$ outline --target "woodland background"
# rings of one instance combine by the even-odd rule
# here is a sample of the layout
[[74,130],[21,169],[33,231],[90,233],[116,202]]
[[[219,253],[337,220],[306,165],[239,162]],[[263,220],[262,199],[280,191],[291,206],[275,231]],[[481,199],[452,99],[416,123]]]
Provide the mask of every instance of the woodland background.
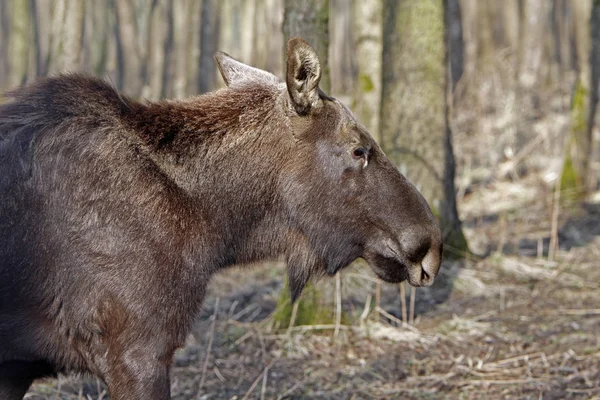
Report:
[[[315,283],[294,308],[287,301],[282,264],[269,264],[243,271],[235,269],[217,278],[188,345],[177,354],[173,369],[173,397],[177,399],[288,398],[346,399],[445,398],[600,398],[600,268],[600,209],[597,108],[600,73],[600,2],[593,0],[0,0],[0,89],[4,91],[43,76],[76,70],[103,77],[132,97],[151,100],[196,95],[223,86],[212,56],[217,49],[283,78],[284,43],[288,36],[301,35],[315,47],[324,66],[323,89],[348,104],[402,171],[419,187],[435,210],[444,231],[446,261],[434,287],[417,290],[379,283],[360,261],[334,280]],[[27,398],[107,398],[101,382],[87,378],[62,377],[37,384]]]

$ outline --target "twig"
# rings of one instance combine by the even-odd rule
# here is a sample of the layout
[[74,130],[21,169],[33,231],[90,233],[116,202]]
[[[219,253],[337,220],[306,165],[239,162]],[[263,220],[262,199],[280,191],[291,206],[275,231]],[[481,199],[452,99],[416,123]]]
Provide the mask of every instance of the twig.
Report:
[[237,346],[253,335],[253,332],[251,331],[248,331],[233,343]]
[[365,302],[365,305],[362,313],[360,317],[360,322],[361,324],[364,323],[365,319],[367,318],[370,311],[370,306],[372,299],[372,295],[369,293]]
[[[302,331],[323,330],[331,330],[336,328],[336,325],[332,324],[323,324],[321,325],[304,325],[288,328],[288,335],[292,331]],[[346,329],[349,328],[345,326],[340,324],[339,329]]]
[[247,400],[251,394],[263,377],[268,371],[269,368],[273,362],[272,360],[265,368],[261,373],[255,380],[242,399],[243,400]]
[[297,382],[297,383],[293,385],[290,389],[287,390],[283,393],[277,397],[277,400],[281,400],[283,399],[294,391],[299,387],[305,384],[303,383],[305,382]]
[[57,382],[57,386],[55,398],[57,400],[60,398],[59,396],[61,389],[61,378],[60,374],[56,376]]
[[212,347],[215,327],[216,323],[218,309],[219,303],[219,297],[217,297],[215,301],[215,305],[213,314],[211,317],[211,324],[209,334],[209,340],[208,347],[206,355],[202,369],[201,379],[198,388],[198,392],[200,392],[204,385],[206,374],[207,369]]
[[339,328],[341,324],[342,305],[341,286],[341,280],[340,275],[338,272],[335,277],[336,295],[336,308],[335,323],[336,327],[334,331],[334,338],[337,339],[339,332]]
[[[381,304],[381,281],[378,280],[376,283],[375,302],[375,304],[376,308],[380,308]],[[377,316],[377,321],[379,321],[379,316]]]
[[516,166],[526,158],[526,156],[538,148],[538,145],[545,139],[547,131],[544,131],[539,133],[536,137],[528,142],[510,161],[500,168],[500,173],[495,176],[501,177],[507,174],[508,172],[513,171]]
[[548,254],[548,260],[553,261],[558,247],[558,218],[560,207],[561,183],[561,177],[559,176],[556,181],[554,192],[553,201],[553,207],[551,225],[551,231],[549,247]]
[[400,287],[401,305],[402,321],[407,324],[408,324],[407,310],[406,297],[406,292],[404,284],[402,281],[399,285]]
[[410,312],[409,321],[410,325],[414,325],[415,305],[416,292],[416,288],[411,286],[410,301]]
[[600,315],[600,309],[564,309],[559,311],[562,313],[568,315],[578,315],[576,316],[585,315]]
[[418,329],[410,325],[406,322],[400,320],[394,316],[390,314],[384,310],[380,308],[377,308],[374,310],[381,314],[385,317],[397,323],[404,328],[411,331],[415,333],[421,333]]
[[538,380],[532,379],[511,379],[507,380],[472,380],[460,381],[455,384],[459,386],[468,385],[491,385],[495,384],[500,385],[519,384],[528,383],[533,383]]
[[506,243],[507,225],[507,220],[506,216],[503,212],[500,217],[500,239],[499,239],[496,251],[497,254],[501,255],[503,252],[504,247]]
[[272,364],[269,364],[265,369],[263,376],[261,392],[261,396],[260,399],[263,400],[265,399],[266,389],[267,385],[268,373],[269,366]]
[[299,301],[296,301],[293,305],[292,311],[292,315],[291,315],[289,324],[288,329],[288,334],[292,332],[291,331],[294,326],[297,314],[298,309]]

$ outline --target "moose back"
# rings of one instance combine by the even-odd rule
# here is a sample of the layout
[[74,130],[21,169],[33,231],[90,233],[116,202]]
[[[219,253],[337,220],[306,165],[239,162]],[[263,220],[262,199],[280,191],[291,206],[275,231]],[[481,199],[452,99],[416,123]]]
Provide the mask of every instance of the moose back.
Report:
[[311,276],[332,275],[362,256],[381,279],[391,282],[406,280],[414,286],[430,286],[439,269],[442,249],[441,233],[427,203],[409,181],[397,171],[374,140],[344,105],[319,90],[321,66],[314,50],[300,38],[288,41],[285,81],[219,53],[215,57],[227,87],[192,99],[141,103],[123,96],[103,81],[75,74],[42,79],[7,94],[7,100],[0,108],[0,399],[21,399],[35,379],[60,373],[89,372],[105,380],[112,399],[169,399],[169,370],[174,350],[181,346],[201,304],[211,275],[231,265],[280,258],[286,259],[292,299],[296,299]]

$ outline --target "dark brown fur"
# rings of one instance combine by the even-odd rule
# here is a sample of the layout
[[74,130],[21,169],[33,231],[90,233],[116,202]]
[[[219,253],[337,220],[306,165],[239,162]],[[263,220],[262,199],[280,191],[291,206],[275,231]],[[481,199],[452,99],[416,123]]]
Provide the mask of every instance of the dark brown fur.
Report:
[[200,306],[211,274],[231,265],[282,257],[287,259],[292,297],[296,299],[311,275],[334,274],[360,256],[366,258],[379,276],[394,283],[406,279],[416,285],[430,285],[439,267],[441,252],[440,232],[428,207],[414,187],[393,167],[374,141],[343,105],[318,91],[320,68],[313,50],[299,38],[289,42],[287,86],[268,73],[244,65],[221,53],[216,56],[228,88],[187,100],[140,103],[119,95],[111,86],[98,79],[73,74],[44,79],[8,94],[10,101],[0,107],[0,383],[0,399],[20,399],[34,379],[60,372],[91,372],[107,382],[112,399],[169,399],[169,367],[174,350],[181,345]]

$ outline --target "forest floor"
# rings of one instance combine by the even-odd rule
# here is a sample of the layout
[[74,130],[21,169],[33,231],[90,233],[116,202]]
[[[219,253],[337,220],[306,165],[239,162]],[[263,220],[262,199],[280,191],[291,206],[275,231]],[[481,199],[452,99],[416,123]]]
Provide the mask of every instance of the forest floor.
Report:
[[[417,290],[416,318],[411,326],[398,320],[401,313],[398,285],[383,285],[380,309],[374,305],[375,283],[367,266],[358,264],[345,271],[342,279],[344,320],[335,336],[335,324],[279,330],[274,328],[272,315],[282,286],[284,271],[281,265],[266,265],[244,270],[234,269],[215,278],[201,316],[185,348],[177,352],[172,370],[173,399],[595,399],[600,397],[600,204],[590,203],[558,213],[558,248],[551,261],[548,256],[553,208],[551,192],[534,175],[517,180],[496,181],[475,185],[461,199],[465,229],[473,251],[483,257],[474,256],[465,261],[445,263],[443,273],[432,288]],[[106,399],[107,395],[98,379],[62,377],[37,383],[25,398],[32,399]],[[332,280],[324,280],[316,287],[328,296],[333,292]]]

